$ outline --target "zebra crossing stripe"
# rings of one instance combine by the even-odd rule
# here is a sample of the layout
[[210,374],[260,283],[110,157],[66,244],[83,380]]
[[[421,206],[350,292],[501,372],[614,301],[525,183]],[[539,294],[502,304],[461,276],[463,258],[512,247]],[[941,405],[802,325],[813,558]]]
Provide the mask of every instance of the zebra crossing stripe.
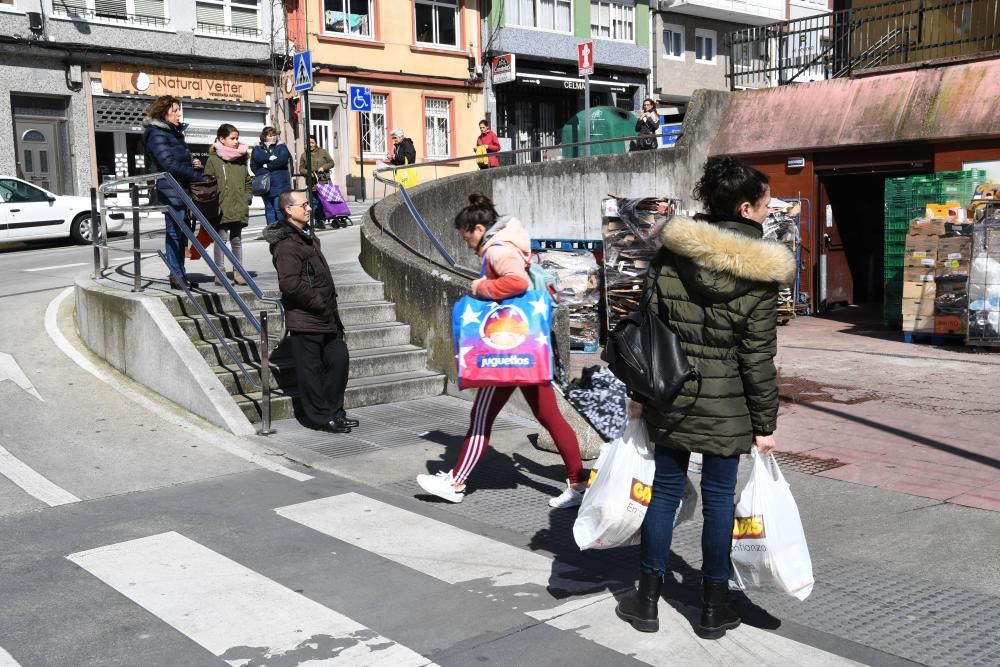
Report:
[[231,665],[262,664],[284,664],[349,665],[420,666],[433,664],[430,660],[350,619],[173,531],[71,554],[68,559]]
[[616,598],[608,591],[608,580],[565,565],[542,554],[532,552],[354,493],[348,493],[275,509],[278,514],[317,531],[424,574],[507,605],[553,627],[570,632],[613,651],[636,658],[650,664],[759,665],[818,667],[856,664],[835,655],[756,628],[743,625],[717,641],[700,640],[694,633],[690,621],[664,601],[660,605],[660,632],[647,634],[633,631],[615,616]]
[[0,646],[0,667],[20,667],[19,663],[6,651]]

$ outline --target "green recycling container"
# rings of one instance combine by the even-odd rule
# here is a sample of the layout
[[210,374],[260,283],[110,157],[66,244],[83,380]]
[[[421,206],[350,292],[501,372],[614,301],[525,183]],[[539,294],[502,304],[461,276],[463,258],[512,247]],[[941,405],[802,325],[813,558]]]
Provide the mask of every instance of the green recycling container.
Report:
[[[635,124],[638,118],[636,114],[611,106],[599,106],[590,108],[590,140],[630,137],[636,135]],[[586,114],[585,110],[576,114],[563,127],[561,133],[561,144],[584,142],[584,119]],[[591,145],[590,155],[622,154],[628,151],[629,140],[618,142],[609,142]],[[585,147],[563,148],[563,158],[569,158],[586,156]]]

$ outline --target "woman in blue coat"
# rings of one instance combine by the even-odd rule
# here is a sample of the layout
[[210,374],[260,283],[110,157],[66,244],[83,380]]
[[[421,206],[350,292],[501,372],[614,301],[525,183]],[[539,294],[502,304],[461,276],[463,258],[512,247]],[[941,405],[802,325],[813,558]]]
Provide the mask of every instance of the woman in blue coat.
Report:
[[[173,96],[160,96],[149,106],[145,121],[144,140],[148,169],[152,172],[168,172],[184,190],[193,182],[201,180],[201,176],[194,170],[201,167],[199,160],[193,160],[185,142],[184,134],[187,124],[181,122],[180,101]],[[181,289],[181,280],[191,285],[186,277],[184,266],[184,251],[187,245],[187,238],[178,226],[184,223],[185,207],[178,192],[163,178],[157,182],[157,196],[160,204],[168,206],[167,214],[171,219],[166,220],[165,254],[170,273],[170,284],[172,289]]]
[[278,201],[279,195],[283,192],[292,190],[291,177],[289,171],[290,152],[286,146],[278,142],[278,132],[274,127],[268,126],[261,131],[260,142],[253,150],[251,156],[251,167],[254,173],[255,177],[263,173],[270,173],[270,180],[269,193],[262,196],[265,207],[266,222],[268,226],[272,225],[283,218]]

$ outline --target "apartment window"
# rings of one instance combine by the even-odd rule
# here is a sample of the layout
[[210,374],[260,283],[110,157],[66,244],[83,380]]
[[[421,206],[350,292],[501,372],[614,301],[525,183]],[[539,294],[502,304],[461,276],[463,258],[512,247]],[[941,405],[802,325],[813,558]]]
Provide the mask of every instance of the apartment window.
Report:
[[454,47],[458,46],[458,17],[459,13],[458,0],[415,0],[416,38],[417,43]]
[[196,14],[197,30],[204,32],[220,33],[243,36],[259,37],[261,33],[259,22],[259,0],[196,0]]
[[425,130],[427,158],[442,158],[451,156],[450,135],[450,100],[427,98],[425,102]]
[[53,14],[77,18],[96,18],[104,20],[159,25],[165,25],[167,21],[165,0],[53,0]]
[[362,139],[362,148],[365,155],[374,155],[382,160],[387,153],[387,96],[383,94],[376,94],[372,93],[371,111],[360,115]]
[[566,33],[572,32],[572,0],[504,0],[504,21],[506,25],[512,25],[549,30]]
[[663,57],[671,59],[683,60],[685,47],[684,30],[682,26],[671,24],[664,24],[663,31]]
[[15,0],[0,0],[0,5],[7,5],[12,6],[15,4]]
[[634,7],[630,7],[601,1],[591,1],[591,37],[634,42]]
[[731,48],[731,56],[734,61],[734,68],[743,70],[760,68],[767,65],[765,43],[759,40],[755,40],[750,42],[745,42],[733,44]]
[[695,34],[695,54],[696,62],[707,63],[715,63],[716,59],[716,51],[717,35],[715,31],[696,29]]
[[369,38],[373,36],[373,0],[324,0],[324,30],[328,33],[353,37],[364,37]]

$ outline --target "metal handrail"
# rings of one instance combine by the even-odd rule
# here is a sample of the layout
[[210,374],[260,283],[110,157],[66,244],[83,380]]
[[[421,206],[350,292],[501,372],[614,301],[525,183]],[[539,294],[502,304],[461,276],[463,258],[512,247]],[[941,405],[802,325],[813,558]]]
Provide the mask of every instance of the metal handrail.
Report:
[[[107,257],[101,257],[98,224],[103,225],[106,239],[106,221],[104,217],[110,208],[132,211],[133,217],[134,291],[141,292],[141,249],[139,245],[139,211],[151,209],[138,203],[139,189],[147,189],[151,195],[159,180],[177,194],[183,206],[201,225],[232,264],[234,272],[239,272],[254,295],[258,300],[275,304],[282,321],[282,332],[285,325],[283,302],[266,295],[172,175],[165,171],[111,181],[91,190],[92,220],[92,240],[94,247],[95,279],[106,268]],[[183,219],[175,217],[175,209],[168,206],[152,207],[164,210],[167,224],[175,224],[200,254],[259,335],[259,351],[261,362],[260,384],[255,380],[201,305],[192,293],[184,277],[171,272],[191,303],[250,385],[262,391],[262,427],[260,433],[266,435],[272,432],[270,428],[269,343],[266,311],[261,311],[261,319],[256,317],[246,302],[235,289]],[[107,193],[130,193],[131,207],[107,207],[104,203]],[[158,249],[156,253],[169,268],[164,252]]]
[[[401,165],[386,165],[375,170],[372,177],[384,185],[394,187],[398,189],[406,206],[420,229],[447,263],[447,266],[439,264],[405,242],[379,221],[373,219],[379,227],[390,234],[394,240],[400,243],[418,255],[423,256],[437,265],[450,270],[466,278],[478,277],[479,273],[461,265],[451,256],[420,214],[406,188],[393,177],[398,170],[441,165],[452,165],[457,162],[472,160],[480,160],[486,157],[496,157],[561,149],[584,147],[588,148],[593,145],[620,142],[628,142],[635,139],[647,138],[651,135],[632,135],[630,136],[527,148],[483,154],[473,154]],[[393,178],[387,178],[383,175],[392,171]]]

